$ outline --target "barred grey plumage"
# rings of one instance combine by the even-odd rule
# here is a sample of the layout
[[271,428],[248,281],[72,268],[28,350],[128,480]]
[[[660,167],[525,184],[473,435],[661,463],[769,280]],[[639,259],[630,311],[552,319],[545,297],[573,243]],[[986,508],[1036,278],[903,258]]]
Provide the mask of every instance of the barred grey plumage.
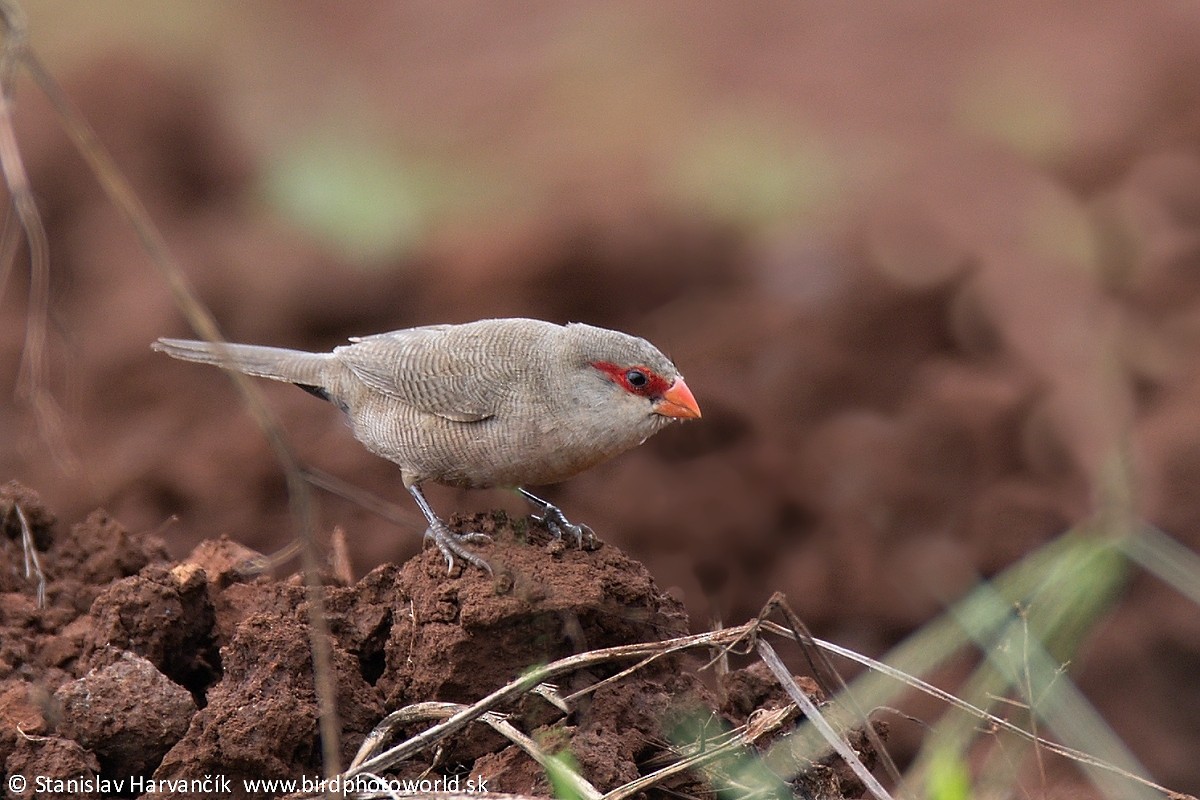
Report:
[[[326,354],[237,343],[221,346],[199,341],[160,339],[153,348],[180,359],[217,365],[251,375],[294,383],[335,403],[346,412],[355,436],[371,451],[400,465],[403,483],[418,502],[429,523],[428,536],[434,539],[452,566],[454,555],[486,568],[486,562],[466,548],[429,507],[419,487],[425,480],[465,487],[518,487],[558,482],[637,445],[675,419],[699,418],[699,407],[672,362],[645,339],[584,324],[561,325],[530,319],[493,319],[464,324],[419,327],[359,338]],[[585,527],[569,524],[558,509],[525,493],[532,501],[543,506],[544,517],[559,536],[565,529],[581,540]]]

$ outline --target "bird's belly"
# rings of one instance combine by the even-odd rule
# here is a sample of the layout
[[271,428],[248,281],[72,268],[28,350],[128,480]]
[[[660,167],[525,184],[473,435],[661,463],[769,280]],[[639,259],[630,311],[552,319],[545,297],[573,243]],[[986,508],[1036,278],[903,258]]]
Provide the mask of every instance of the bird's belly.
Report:
[[371,451],[398,464],[409,482],[430,481],[472,488],[550,484],[564,480],[640,443],[646,434],[607,438],[573,425],[550,425],[533,422],[519,424],[497,417],[474,422],[458,422],[419,412],[395,401],[385,408],[363,409],[361,413],[351,413],[351,421],[356,437]]

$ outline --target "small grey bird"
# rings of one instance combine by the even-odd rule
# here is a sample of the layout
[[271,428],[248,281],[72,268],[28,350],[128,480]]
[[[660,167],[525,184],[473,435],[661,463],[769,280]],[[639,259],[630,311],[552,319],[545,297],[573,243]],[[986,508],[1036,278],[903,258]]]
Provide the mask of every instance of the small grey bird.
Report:
[[179,359],[204,363],[293,384],[338,406],[345,412],[356,438],[370,451],[400,465],[402,480],[430,524],[425,536],[434,540],[452,568],[455,556],[490,571],[488,564],[463,544],[482,534],[454,534],[430,507],[420,487],[425,480],[467,488],[512,487],[541,509],[543,521],[558,538],[568,531],[581,543],[588,528],[570,523],[559,509],[521,487],[559,482],[639,444],[671,422],[701,417],[695,398],[671,361],[645,339],[584,324],[562,325],[520,318],[412,328],[359,338],[326,354],[236,343],[221,347],[202,341],[159,339],[153,348]]

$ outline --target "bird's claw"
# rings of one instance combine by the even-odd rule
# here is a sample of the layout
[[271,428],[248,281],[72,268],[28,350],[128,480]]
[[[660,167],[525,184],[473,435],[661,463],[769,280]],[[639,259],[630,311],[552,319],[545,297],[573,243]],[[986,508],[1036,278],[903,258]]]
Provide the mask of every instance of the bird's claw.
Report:
[[543,515],[533,517],[543,524],[559,541],[568,533],[573,537],[578,547],[583,550],[585,538],[589,543],[595,540],[595,535],[592,529],[585,524],[578,524],[570,522],[559,508],[548,503],[544,508]]
[[597,540],[593,531],[588,525],[571,523],[558,507],[522,488],[517,486],[517,492],[541,511],[540,515],[535,514],[531,517],[540,523],[552,533],[557,541],[561,541],[565,534],[570,534],[575,540],[576,544],[581,550],[585,548],[585,540],[588,545],[594,545]]
[[444,525],[439,524],[430,526],[425,533],[425,538],[433,541],[447,561],[448,573],[453,572],[455,556],[470,564],[478,567],[493,575],[493,570],[487,561],[466,547],[464,543],[492,542],[492,536],[479,532],[456,533]]

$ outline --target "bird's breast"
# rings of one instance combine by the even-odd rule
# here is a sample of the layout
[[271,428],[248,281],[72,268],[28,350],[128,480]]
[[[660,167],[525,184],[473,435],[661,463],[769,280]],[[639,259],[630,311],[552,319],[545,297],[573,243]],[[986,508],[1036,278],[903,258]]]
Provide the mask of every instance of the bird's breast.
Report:
[[608,419],[586,408],[548,409],[541,407],[502,410],[493,416],[474,422],[459,422],[417,410],[393,398],[376,397],[370,402],[349,412],[356,437],[373,452],[398,464],[413,481],[431,480],[445,484],[475,488],[548,484],[562,481],[639,444],[661,426],[661,419],[645,413],[638,419]]

